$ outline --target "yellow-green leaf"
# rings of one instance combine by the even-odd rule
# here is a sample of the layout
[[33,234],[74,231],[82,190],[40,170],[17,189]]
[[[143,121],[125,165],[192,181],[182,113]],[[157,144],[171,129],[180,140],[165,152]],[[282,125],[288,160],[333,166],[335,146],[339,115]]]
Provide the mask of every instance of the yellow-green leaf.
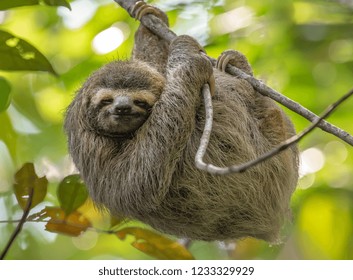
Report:
[[[38,0],[0,0],[0,10],[5,10],[17,7],[25,6],[40,5],[38,4],[42,1]],[[63,0],[43,0],[42,2],[50,6],[62,6],[66,7],[70,9],[70,5],[67,1]]]
[[44,200],[45,196],[46,196],[47,190],[48,181],[45,176],[40,178],[39,178],[35,172],[33,163],[25,163],[20,170],[16,172],[15,177],[14,189],[17,200],[22,209],[25,209],[31,189],[33,189],[33,194],[31,208],[32,208]]
[[46,230],[51,232],[63,234],[71,236],[78,236],[85,231],[91,226],[91,222],[79,212],[75,211],[66,216],[65,212],[61,208],[57,207],[45,207],[43,210],[28,217],[28,220],[35,221],[47,221]]
[[0,78],[0,113],[6,110],[10,104],[11,98],[11,87],[7,80],[5,78],[1,77]]
[[88,193],[84,183],[78,174],[73,174],[75,175],[70,175],[64,178],[60,183],[57,191],[57,195],[62,209],[64,210],[66,215],[67,215],[78,209],[87,199]]
[[129,227],[123,229],[116,232],[117,237],[122,240],[126,239],[126,235],[131,235],[135,237],[135,241],[132,242],[132,246],[141,251],[153,257],[158,259],[179,260],[189,260],[194,258],[190,252],[183,246],[177,242],[166,237],[162,235],[147,229],[140,228],[134,227]]
[[0,10],[4,10],[13,8],[22,6],[26,6],[37,5],[39,4],[39,0],[11,0],[5,1],[7,0],[3,0],[1,1],[0,2]]

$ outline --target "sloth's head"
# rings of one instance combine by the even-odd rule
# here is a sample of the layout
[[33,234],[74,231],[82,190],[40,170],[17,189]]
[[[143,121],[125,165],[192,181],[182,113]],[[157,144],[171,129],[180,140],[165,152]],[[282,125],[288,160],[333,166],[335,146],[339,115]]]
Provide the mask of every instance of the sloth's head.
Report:
[[101,88],[92,96],[88,112],[90,114],[89,118],[92,126],[99,134],[114,137],[123,137],[132,133],[138,129],[147,119],[155,102],[157,101],[158,97],[149,90],[135,89],[123,89]]
[[[164,88],[165,78],[154,69],[143,62],[123,61],[115,61],[104,66],[92,74],[83,85],[76,97],[72,105],[68,108],[67,121],[81,123],[87,129],[89,129],[100,135],[119,138],[124,138],[131,137],[136,130],[142,126],[150,114],[155,103],[159,98]],[[70,112],[81,112],[76,116],[70,116]],[[75,106],[79,106],[81,110],[75,110],[71,108]]]

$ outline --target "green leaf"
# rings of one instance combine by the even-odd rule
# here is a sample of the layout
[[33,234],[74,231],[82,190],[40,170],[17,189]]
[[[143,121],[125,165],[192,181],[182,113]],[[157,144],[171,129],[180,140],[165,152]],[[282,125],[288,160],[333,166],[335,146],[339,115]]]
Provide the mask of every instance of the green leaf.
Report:
[[46,71],[51,73],[56,74],[53,68],[50,63],[43,54],[39,51],[33,46],[24,40],[12,34],[2,30],[0,30],[0,69],[10,71],[26,70],[33,71]]
[[67,1],[63,0],[43,0],[44,3],[50,6],[62,6],[66,7],[70,10],[71,10],[71,6],[70,5]]
[[4,78],[0,76],[0,113],[6,110],[10,104],[11,100],[11,94],[10,96],[11,91],[11,87],[7,80]]
[[48,181],[45,176],[40,179],[35,172],[33,163],[25,163],[20,170],[16,172],[15,176],[15,180],[14,189],[16,197],[22,209],[25,209],[31,189],[33,189],[33,195],[31,209],[44,200],[45,196],[46,196],[47,190]]
[[45,3],[46,5],[53,6],[62,6],[66,7],[71,10],[70,4],[67,1],[63,0],[41,0],[43,1],[37,0],[0,0],[0,10],[5,10],[17,7],[37,5],[41,3]]
[[65,212],[66,216],[71,213],[77,209],[87,200],[88,194],[86,187],[79,175],[75,174],[76,175],[70,175],[64,178],[59,185],[58,189],[57,194],[61,207]]
[[132,246],[141,251],[149,255],[158,259],[167,260],[190,260],[194,258],[188,250],[183,246],[177,242],[166,237],[153,231],[141,228],[135,227],[129,227],[123,229],[116,232],[117,237],[122,240],[124,240],[128,234],[134,236],[135,240],[132,244]]
[[35,5],[39,4],[39,0],[5,0],[1,0],[0,3],[0,10],[5,10],[17,7],[24,6],[28,6]]
[[10,154],[13,158],[17,156],[18,146],[19,145],[18,140],[19,136],[16,132],[13,127],[13,125],[8,115],[9,114],[4,113],[0,115],[0,122],[1,126],[0,133],[0,137],[1,141],[3,141],[9,150]]

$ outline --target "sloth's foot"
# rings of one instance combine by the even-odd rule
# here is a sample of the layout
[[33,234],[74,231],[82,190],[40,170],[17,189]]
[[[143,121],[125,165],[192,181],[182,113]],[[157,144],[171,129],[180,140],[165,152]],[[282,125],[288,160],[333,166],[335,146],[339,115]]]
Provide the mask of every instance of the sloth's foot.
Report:
[[146,3],[142,1],[138,1],[134,6],[131,13],[134,17],[140,21],[141,21],[142,17],[147,14],[152,14],[159,18],[160,19],[165,23],[168,25],[168,19],[165,13],[161,11],[161,10]]
[[250,65],[248,61],[244,55],[238,51],[232,50],[227,50],[223,52],[222,53],[217,60],[216,64],[216,68],[223,72],[225,72],[225,70],[228,64],[232,65],[240,69],[249,75],[253,76],[253,73]]

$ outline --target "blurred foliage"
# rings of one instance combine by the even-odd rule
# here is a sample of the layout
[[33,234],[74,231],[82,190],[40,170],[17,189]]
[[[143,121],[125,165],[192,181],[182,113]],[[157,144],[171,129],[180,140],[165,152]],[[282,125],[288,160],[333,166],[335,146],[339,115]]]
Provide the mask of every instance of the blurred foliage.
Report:
[[64,6],[70,9],[70,4],[65,0],[19,0],[12,0],[10,1],[2,1],[0,4],[0,10],[5,10],[16,7],[26,6],[37,5],[41,3],[51,6]]
[[[82,81],[94,70],[113,59],[129,57],[133,46],[133,34],[139,24],[112,0],[2,0],[0,4],[0,222],[0,252],[17,224],[9,222],[17,220],[21,216],[29,186],[34,189],[34,204],[27,222],[8,255],[7,259],[148,259],[152,258],[241,259],[353,259],[353,149],[342,141],[317,129],[298,145],[302,152],[301,179],[292,201],[293,221],[284,227],[283,233],[286,238],[282,244],[272,245],[250,238],[235,242],[220,243],[193,242],[189,252],[175,242],[175,238],[160,235],[140,223],[116,219],[98,211],[87,198],[68,155],[62,125],[64,112]],[[172,29],[178,34],[191,34],[204,45],[209,55],[216,58],[224,49],[236,49],[244,53],[252,64],[256,76],[264,81],[270,86],[318,114],[353,86],[353,1],[327,0],[297,1],[214,0],[210,1],[160,0],[152,2],[168,13]],[[353,134],[352,113],[353,100],[349,100],[330,117],[329,121]],[[95,39],[104,30],[119,30],[120,41],[115,48],[103,53]],[[308,125],[308,121],[285,108],[299,132]]]
[[57,192],[57,196],[61,207],[67,215],[78,209],[88,198],[88,193],[83,181],[78,174],[73,174],[75,175],[70,175],[63,179],[61,183],[59,184]]
[[25,41],[7,32],[0,30],[0,43],[1,41],[0,50],[0,69],[5,70],[32,70],[34,71],[38,70],[47,71],[55,74],[55,73],[52,67],[45,57],[36,49]]
[[38,204],[43,201],[47,193],[47,189],[48,181],[46,177],[38,178],[34,170],[34,167],[32,163],[25,163],[23,166],[15,175],[14,192],[20,207],[25,210],[29,196],[31,192],[31,189],[33,189],[33,193],[30,207],[32,208]]
[[128,234],[132,235],[137,239],[131,243],[133,247],[145,253],[158,259],[177,260],[190,260],[194,257],[181,245],[177,242],[165,237],[163,237],[158,234],[146,229],[135,227],[127,227],[115,233],[120,238],[118,239],[124,240]]
[[0,93],[1,91],[0,100],[0,112],[5,111],[8,107],[10,104],[11,97],[10,95],[11,91],[11,87],[7,80],[2,77],[0,77]]

